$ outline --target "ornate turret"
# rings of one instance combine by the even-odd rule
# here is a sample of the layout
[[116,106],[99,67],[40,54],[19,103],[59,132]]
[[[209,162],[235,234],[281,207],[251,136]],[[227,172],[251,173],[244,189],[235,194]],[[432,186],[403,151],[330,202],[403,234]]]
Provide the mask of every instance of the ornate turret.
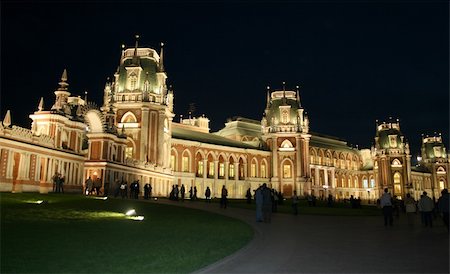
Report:
[[62,74],[61,79],[59,83],[59,87],[54,93],[56,97],[55,102],[51,109],[54,110],[61,111],[67,114],[70,114],[70,108],[68,105],[68,97],[70,96],[70,92],[68,92],[68,88],[69,84],[66,82],[68,78],[67,77],[67,72],[65,68]]
[[441,134],[435,134],[432,136],[422,136],[421,157],[422,161],[425,163],[432,163],[437,162],[444,161],[448,158],[447,154],[446,149],[443,143]]

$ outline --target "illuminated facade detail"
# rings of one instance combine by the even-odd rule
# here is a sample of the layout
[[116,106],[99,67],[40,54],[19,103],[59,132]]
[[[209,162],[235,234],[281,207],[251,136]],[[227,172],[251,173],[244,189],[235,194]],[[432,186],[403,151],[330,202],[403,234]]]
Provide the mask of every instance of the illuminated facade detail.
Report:
[[424,190],[439,198],[440,189],[449,187],[449,159],[440,135],[422,138],[421,158],[418,166],[411,166],[411,154],[408,143],[400,131],[400,123],[396,121],[377,123],[374,146],[370,149],[356,149],[348,146],[346,142],[333,137],[310,132],[309,118],[301,103],[299,88],[293,89],[267,89],[266,106],[260,121],[239,117],[228,120],[219,132],[210,133],[209,120],[206,116],[184,118],[174,121],[173,92],[166,84],[167,77],[163,61],[163,47],[158,54],[154,49],[138,46],[137,40],[134,47],[123,49],[118,67],[113,78],[106,83],[103,92],[103,104],[99,107],[79,97],[70,96],[67,71],[63,72],[50,110],[46,110],[43,100],[39,101],[38,110],[31,115],[31,130],[11,125],[10,111],[0,125],[0,190],[17,192],[28,191],[49,192],[52,188],[51,178],[56,171],[66,176],[66,189],[80,192],[87,177],[100,178],[106,191],[113,191],[116,181],[123,179],[129,183],[139,178],[142,187],[147,183],[152,184],[154,196],[168,196],[172,186],[184,184],[187,189],[196,186],[199,198],[209,186],[213,197],[218,197],[223,184],[228,188],[230,198],[243,198],[247,189],[255,190],[258,186],[264,183],[290,197],[295,189],[300,195],[313,194],[324,198],[330,194],[336,198],[343,199],[352,196],[376,201],[386,187],[394,194],[403,197],[410,192],[416,200]]

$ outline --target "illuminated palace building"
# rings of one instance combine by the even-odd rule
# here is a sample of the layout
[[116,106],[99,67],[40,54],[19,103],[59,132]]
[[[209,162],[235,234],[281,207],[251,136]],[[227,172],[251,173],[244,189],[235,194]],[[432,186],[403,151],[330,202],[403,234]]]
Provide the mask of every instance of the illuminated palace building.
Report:
[[145,183],[152,184],[154,196],[168,196],[174,184],[197,188],[199,197],[203,197],[206,187],[210,187],[214,196],[220,196],[221,187],[225,185],[231,198],[243,198],[248,188],[255,189],[264,182],[289,198],[295,190],[302,195],[311,194],[324,198],[330,194],[339,199],[355,196],[365,200],[376,200],[387,186],[394,195],[403,197],[409,192],[417,199],[424,190],[439,198],[441,189],[449,187],[449,160],[440,135],[422,138],[421,158],[417,166],[411,165],[411,154],[409,146],[401,132],[399,121],[377,122],[374,146],[370,149],[356,149],[339,139],[309,132],[309,120],[301,103],[299,90],[267,90],[266,107],[260,121],[243,118],[230,119],[220,131],[211,133],[209,129],[209,119],[204,116],[173,120],[175,115],[173,107],[174,93],[166,84],[167,75],[163,63],[163,48],[159,53],[153,49],[140,47],[136,46],[122,51],[119,65],[112,81],[107,82],[104,89],[103,105],[99,107],[79,96],[71,96],[66,70],[63,73],[52,104],[45,105],[41,98],[37,111],[30,115],[32,122],[30,129],[11,125],[11,113],[7,112],[0,126],[0,191],[25,192],[33,191],[43,193],[52,192],[52,177],[57,172],[65,176],[65,190],[82,193],[84,181],[89,177],[101,179],[104,190],[111,193],[118,180],[126,180],[129,184],[138,178],[142,189]]

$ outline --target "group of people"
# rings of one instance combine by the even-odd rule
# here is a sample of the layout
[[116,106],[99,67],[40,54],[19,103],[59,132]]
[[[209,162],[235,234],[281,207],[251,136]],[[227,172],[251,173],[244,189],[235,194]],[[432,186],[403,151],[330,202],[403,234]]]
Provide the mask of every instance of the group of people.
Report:
[[185,197],[185,187],[183,183],[180,188],[179,190],[178,185],[174,185],[173,184],[172,189],[169,195],[169,200],[179,201],[181,197],[181,201],[184,201]]
[[64,193],[64,187],[65,177],[60,173],[56,172],[52,178],[53,186],[53,192],[58,193]]
[[[254,192],[254,196],[256,208],[256,221],[259,222],[271,223],[271,214],[273,210],[273,205],[278,202],[278,195],[275,195],[275,192],[268,187],[265,182],[263,185],[258,187]],[[275,201],[275,197],[277,197],[277,201]]]
[[[126,198],[129,196],[130,199],[139,199],[140,188],[140,184],[139,180],[137,180],[133,181],[128,187],[128,183],[124,180],[119,180],[118,178],[115,182],[115,184],[114,197],[118,197],[120,193],[120,195],[122,199]],[[148,183],[147,182],[144,186],[144,199],[150,199],[152,194],[152,186]]]
[[85,182],[85,190],[84,192],[86,196],[92,195],[96,195],[99,196],[103,193],[101,193],[102,182],[100,178],[92,179],[90,178],[92,177],[88,177],[88,178]]
[[383,194],[380,199],[379,204],[382,209],[384,220],[384,226],[392,226],[394,220],[393,213],[397,211],[398,213],[402,208],[406,213],[409,226],[414,224],[415,213],[416,215],[418,210],[420,212],[422,224],[426,227],[432,227],[433,220],[433,216],[437,211],[441,216],[448,231],[449,228],[449,196],[448,189],[443,189],[441,192],[441,196],[436,204],[429,196],[426,191],[423,192],[420,199],[416,202],[412,196],[408,193],[404,203],[401,204],[404,205],[400,207],[396,197],[393,198],[386,187]]

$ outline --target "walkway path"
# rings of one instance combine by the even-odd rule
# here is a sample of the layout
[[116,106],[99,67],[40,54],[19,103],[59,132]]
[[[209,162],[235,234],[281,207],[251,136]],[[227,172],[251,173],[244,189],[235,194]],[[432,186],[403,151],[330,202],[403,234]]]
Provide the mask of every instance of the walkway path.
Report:
[[415,227],[407,226],[405,216],[399,220],[394,220],[394,227],[384,227],[382,217],[352,217],[273,214],[271,223],[255,223],[254,211],[235,208],[220,209],[218,204],[206,204],[202,202],[174,202],[161,200],[159,203],[175,204],[181,206],[200,209],[221,214],[242,220],[251,225],[255,231],[255,237],[248,245],[239,251],[205,268],[198,271],[198,273],[449,273],[449,235],[440,220],[432,229],[421,227],[418,218]]

